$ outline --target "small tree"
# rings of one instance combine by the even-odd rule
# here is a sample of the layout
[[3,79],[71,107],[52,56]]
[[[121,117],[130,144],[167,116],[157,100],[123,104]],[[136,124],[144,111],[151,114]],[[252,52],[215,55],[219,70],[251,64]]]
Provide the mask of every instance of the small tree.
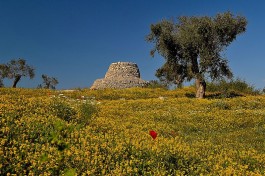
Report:
[[161,68],[157,70],[156,75],[160,80],[164,81],[166,80],[175,84],[180,84],[186,81],[190,81],[195,78],[196,88],[196,98],[203,98],[205,94],[206,86],[205,78],[209,76],[213,80],[225,77],[231,78],[232,76],[227,60],[222,56],[223,52],[228,45],[235,39],[238,34],[245,32],[247,23],[246,19],[240,15],[235,17],[229,12],[218,14],[214,17],[187,17],[185,16],[179,17],[177,22],[168,20],[164,20],[156,24],[151,24],[151,32],[147,37],[147,42],[154,42],[154,48],[151,52],[151,57],[156,52],[165,58],[165,63]]
[[39,86],[47,89],[55,89],[55,86],[59,83],[57,79],[53,77],[49,77],[49,76],[43,74],[42,76],[43,82],[43,86]]
[[23,77],[30,77],[30,79],[34,78],[35,74],[34,72],[34,68],[26,64],[26,60],[22,59],[17,59],[19,60],[12,60],[8,63],[6,64],[2,64],[2,65],[4,72],[4,77],[6,77],[10,79],[14,79],[12,87],[15,88],[16,88],[17,84],[21,79]]

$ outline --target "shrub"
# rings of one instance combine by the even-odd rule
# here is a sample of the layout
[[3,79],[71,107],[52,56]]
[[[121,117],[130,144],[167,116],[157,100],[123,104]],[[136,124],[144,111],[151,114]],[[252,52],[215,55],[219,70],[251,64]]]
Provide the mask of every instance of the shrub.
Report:
[[229,81],[224,79],[213,82],[211,82],[207,83],[207,91],[212,92],[220,92],[223,97],[234,97],[234,95],[239,93],[246,94],[256,95],[260,94],[260,91],[256,89],[255,88],[253,85],[251,85],[244,80],[237,78],[238,79],[233,79]]
[[89,124],[89,121],[90,123],[94,114],[97,114],[98,110],[96,106],[96,105],[91,102],[83,102],[85,103],[81,103],[78,107],[79,111],[79,115],[78,116],[75,120],[78,124],[85,125]]
[[147,88],[160,88],[167,89],[170,87],[165,83],[163,83],[157,80],[153,80],[149,81],[149,84],[147,86]]
[[96,102],[93,101],[95,100],[77,100],[69,99],[71,100],[56,98],[54,98],[51,103],[50,106],[50,111],[52,114],[65,121],[70,122],[76,123],[80,125],[87,125],[91,120],[94,114],[96,114],[98,110],[97,111]]
[[222,110],[229,110],[231,108],[229,104],[227,102],[223,101],[216,101],[218,102],[214,102],[211,106],[211,108],[216,108]]
[[58,117],[62,119],[63,120],[68,121],[68,122],[73,119],[73,117],[76,113],[76,111],[65,102],[62,102],[64,101],[58,99],[54,99],[54,102],[53,100],[50,106],[50,110],[52,113],[53,114]]

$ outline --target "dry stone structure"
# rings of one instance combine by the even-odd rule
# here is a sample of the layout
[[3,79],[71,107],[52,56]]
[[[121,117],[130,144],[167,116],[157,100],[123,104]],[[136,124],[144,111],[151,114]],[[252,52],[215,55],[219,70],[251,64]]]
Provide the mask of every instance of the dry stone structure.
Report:
[[119,62],[115,63],[112,63],[109,68],[106,74],[105,73],[105,78],[96,80],[91,87],[91,89],[101,89],[110,88],[119,89],[135,87],[142,87],[147,86],[148,82],[141,79],[140,76],[140,72],[138,67],[136,63],[128,62]]

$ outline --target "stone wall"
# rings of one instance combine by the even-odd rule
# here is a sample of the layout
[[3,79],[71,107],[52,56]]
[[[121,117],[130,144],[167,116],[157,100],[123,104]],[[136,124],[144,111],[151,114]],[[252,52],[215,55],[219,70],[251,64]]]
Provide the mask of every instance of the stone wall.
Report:
[[125,78],[132,77],[140,78],[140,72],[138,68],[137,64],[129,62],[118,62],[116,63],[112,63],[109,68],[105,76],[105,78],[110,78],[110,79],[114,78],[121,77]]
[[91,89],[98,89],[113,88],[118,89],[134,87],[145,87],[148,83],[148,82],[141,79],[140,76],[140,72],[138,67],[137,64],[129,62],[118,62],[116,63],[112,63],[109,68],[106,74],[105,73],[105,78],[95,80],[95,81],[91,87]]

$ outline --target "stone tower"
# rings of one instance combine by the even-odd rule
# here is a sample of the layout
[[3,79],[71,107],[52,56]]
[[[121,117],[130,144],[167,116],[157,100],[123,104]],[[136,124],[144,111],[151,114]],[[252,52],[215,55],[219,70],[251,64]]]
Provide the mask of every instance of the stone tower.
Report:
[[105,76],[105,78],[95,80],[95,81],[91,87],[91,89],[99,89],[112,88],[119,89],[135,87],[142,87],[147,86],[148,82],[141,79],[140,78],[140,72],[138,68],[137,64],[129,62],[119,62],[115,63],[112,63],[109,68]]

